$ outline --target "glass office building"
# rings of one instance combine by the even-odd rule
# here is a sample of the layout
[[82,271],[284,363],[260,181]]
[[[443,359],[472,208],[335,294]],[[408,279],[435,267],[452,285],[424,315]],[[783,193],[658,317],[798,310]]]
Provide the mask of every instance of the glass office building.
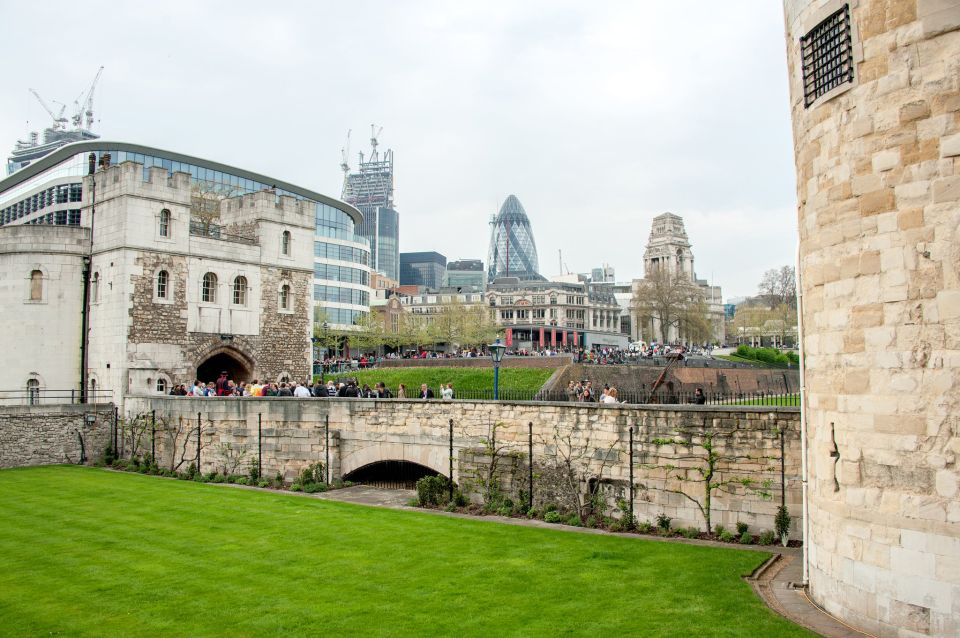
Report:
[[354,230],[363,220],[361,212],[346,203],[310,190],[256,173],[211,161],[146,146],[97,139],[65,145],[26,166],[0,182],[0,225],[19,224],[88,225],[81,209],[83,177],[88,171],[88,156],[93,153],[98,164],[104,154],[109,153],[111,164],[133,161],[143,165],[144,179],[148,179],[150,167],[161,167],[171,172],[184,172],[191,175],[194,182],[229,197],[270,189],[278,196],[287,195],[315,205],[316,235],[314,257],[314,299],[318,317],[335,327],[352,325],[369,312],[369,285],[370,251],[369,242]]
[[491,221],[491,235],[488,262],[488,282],[493,282],[496,278],[507,277],[517,278],[523,281],[541,281],[546,280],[539,273],[537,252],[530,222],[522,205],[514,195],[510,195],[502,205],[499,212]]
[[400,285],[414,285],[436,291],[441,286],[447,262],[446,257],[436,252],[429,252],[400,253]]

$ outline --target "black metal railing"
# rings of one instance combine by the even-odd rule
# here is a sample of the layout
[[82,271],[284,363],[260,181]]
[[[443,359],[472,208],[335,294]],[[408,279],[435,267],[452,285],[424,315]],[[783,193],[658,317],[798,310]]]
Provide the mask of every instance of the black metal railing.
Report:
[[91,390],[83,393],[78,389],[67,389],[23,388],[14,390],[0,390],[0,406],[29,405],[79,404],[83,403],[94,404],[104,404],[113,402],[113,390]]

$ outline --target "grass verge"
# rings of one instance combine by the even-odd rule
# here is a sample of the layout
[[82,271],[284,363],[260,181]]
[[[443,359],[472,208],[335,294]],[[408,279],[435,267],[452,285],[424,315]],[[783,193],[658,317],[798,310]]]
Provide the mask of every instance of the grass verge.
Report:
[[244,636],[278,635],[537,635],[762,636],[769,638],[813,635],[770,612],[741,578],[763,562],[768,554],[502,525],[419,513],[377,509],[288,495],[206,485],[71,466],[0,470],[0,506],[4,524],[0,544],[0,625],[6,635],[62,634],[84,636],[137,635]]
[[[406,384],[408,396],[415,396],[421,384],[425,383],[437,393],[440,384],[453,383],[455,391],[465,392],[492,391],[493,385],[493,368],[387,368],[357,371],[340,375],[328,375],[324,377],[325,382],[328,378],[351,377],[357,378],[360,384],[368,384],[372,387],[378,382],[384,382],[394,393],[400,383]],[[501,368],[499,374],[499,385],[502,390],[536,393],[556,370],[552,368]]]

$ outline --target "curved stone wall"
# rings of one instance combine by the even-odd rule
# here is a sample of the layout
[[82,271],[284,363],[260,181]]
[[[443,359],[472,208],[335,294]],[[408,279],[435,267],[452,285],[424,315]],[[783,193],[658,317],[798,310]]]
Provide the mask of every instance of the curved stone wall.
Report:
[[[878,636],[960,636],[960,479],[956,462],[960,444],[960,236],[960,0],[784,0],[797,174],[809,464],[809,588],[816,601],[833,613]],[[849,11],[853,76],[822,96],[805,99],[800,39],[845,5]]]

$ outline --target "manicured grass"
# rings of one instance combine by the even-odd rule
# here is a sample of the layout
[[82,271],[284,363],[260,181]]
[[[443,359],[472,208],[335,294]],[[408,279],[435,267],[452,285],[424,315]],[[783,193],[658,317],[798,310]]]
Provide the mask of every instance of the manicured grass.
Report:
[[773,406],[796,407],[800,407],[800,397],[798,393],[794,395],[771,396],[740,400],[731,402],[730,405],[763,406]]
[[[440,384],[452,383],[457,392],[492,391],[493,385],[493,368],[428,368],[410,367],[408,368],[387,368],[359,371],[333,376],[352,377],[357,378],[360,384],[368,384],[372,387],[378,382],[384,382],[394,393],[400,383],[406,384],[408,396],[415,396],[421,384],[425,383],[437,393]],[[502,390],[536,393],[556,370],[552,368],[500,368],[499,385]]]
[[767,554],[529,528],[335,503],[306,497],[201,484],[71,466],[0,470],[0,568],[0,633],[13,636],[58,635],[91,636],[130,635],[155,636],[375,635],[446,636],[556,635],[729,636],[811,636],[768,610],[741,578],[764,560]]
[[753,359],[749,359],[733,355],[726,355],[714,354],[713,357],[719,359],[724,359],[733,362],[746,364],[754,367],[761,368],[785,369],[789,366],[778,364],[773,364],[767,363]]

